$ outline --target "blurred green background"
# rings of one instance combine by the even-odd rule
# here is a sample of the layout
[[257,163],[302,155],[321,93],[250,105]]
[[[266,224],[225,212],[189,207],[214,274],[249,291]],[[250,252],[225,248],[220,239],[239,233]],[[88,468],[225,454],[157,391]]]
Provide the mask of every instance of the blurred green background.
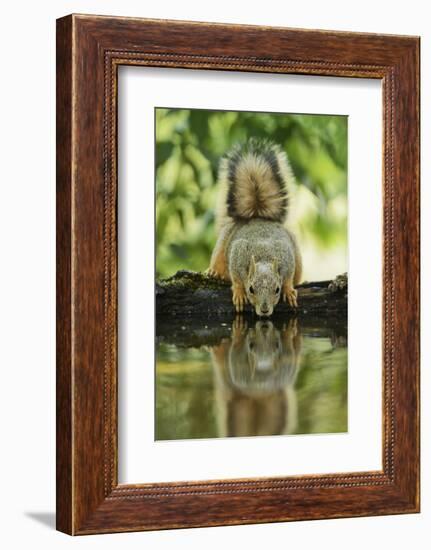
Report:
[[239,112],[156,108],[156,274],[158,278],[170,276],[179,269],[202,271],[207,268],[216,237],[214,225],[217,200],[217,172],[219,159],[230,147],[251,137],[266,137],[279,144],[287,152],[297,182],[290,192],[290,202],[287,226],[294,231],[299,241],[304,263],[303,280],[320,280],[332,278],[347,270],[347,116]]

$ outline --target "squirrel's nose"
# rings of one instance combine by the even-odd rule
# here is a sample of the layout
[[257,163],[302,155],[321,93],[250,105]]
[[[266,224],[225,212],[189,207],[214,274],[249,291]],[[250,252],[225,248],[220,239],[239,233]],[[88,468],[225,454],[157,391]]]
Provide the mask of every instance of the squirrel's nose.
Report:
[[269,308],[267,304],[263,304],[260,309],[261,309],[261,313],[265,315],[269,313]]

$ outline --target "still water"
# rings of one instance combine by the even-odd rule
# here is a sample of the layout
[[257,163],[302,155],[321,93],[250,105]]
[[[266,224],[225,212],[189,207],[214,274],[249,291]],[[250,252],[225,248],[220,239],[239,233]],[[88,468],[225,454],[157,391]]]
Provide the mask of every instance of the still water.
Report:
[[[180,342],[170,343],[165,340],[156,346],[156,415],[155,436],[156,440],[165,440],[268,435],[334,433],[347,432],[347,342],[345,337],[326,327],[302,327],[297,320],[276,324],[271,321],[244,321],[240,316],[233,323],[225,324],[225,334],[218,339],[208,333],[207,343],[202,336],[194,347]],[[181,327],[187,333],[187,327]]]

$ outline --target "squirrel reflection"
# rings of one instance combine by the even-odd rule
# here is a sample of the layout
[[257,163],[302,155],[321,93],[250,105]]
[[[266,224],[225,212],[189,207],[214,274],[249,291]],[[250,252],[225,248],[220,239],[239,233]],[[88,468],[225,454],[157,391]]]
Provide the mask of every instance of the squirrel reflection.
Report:
[[218,430],[221,437],[238,436],[273,435],[292,433],[296,425],[296,400],[294,385],[300,362],[301,340],[296,318],[278,328],[270,320],[258,320],[249,327],[242,317],[238,316],[232,326],[232,337],[224,340],[219,345],[212,347],[211,352],[215,374]]

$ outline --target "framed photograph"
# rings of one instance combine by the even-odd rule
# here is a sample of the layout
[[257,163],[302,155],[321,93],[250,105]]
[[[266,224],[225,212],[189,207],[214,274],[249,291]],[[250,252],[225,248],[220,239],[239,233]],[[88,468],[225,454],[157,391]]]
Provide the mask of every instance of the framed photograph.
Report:
[[77,15],[57,20],[57,529],[72,535],[99,533],[419,512],[419,37]]

